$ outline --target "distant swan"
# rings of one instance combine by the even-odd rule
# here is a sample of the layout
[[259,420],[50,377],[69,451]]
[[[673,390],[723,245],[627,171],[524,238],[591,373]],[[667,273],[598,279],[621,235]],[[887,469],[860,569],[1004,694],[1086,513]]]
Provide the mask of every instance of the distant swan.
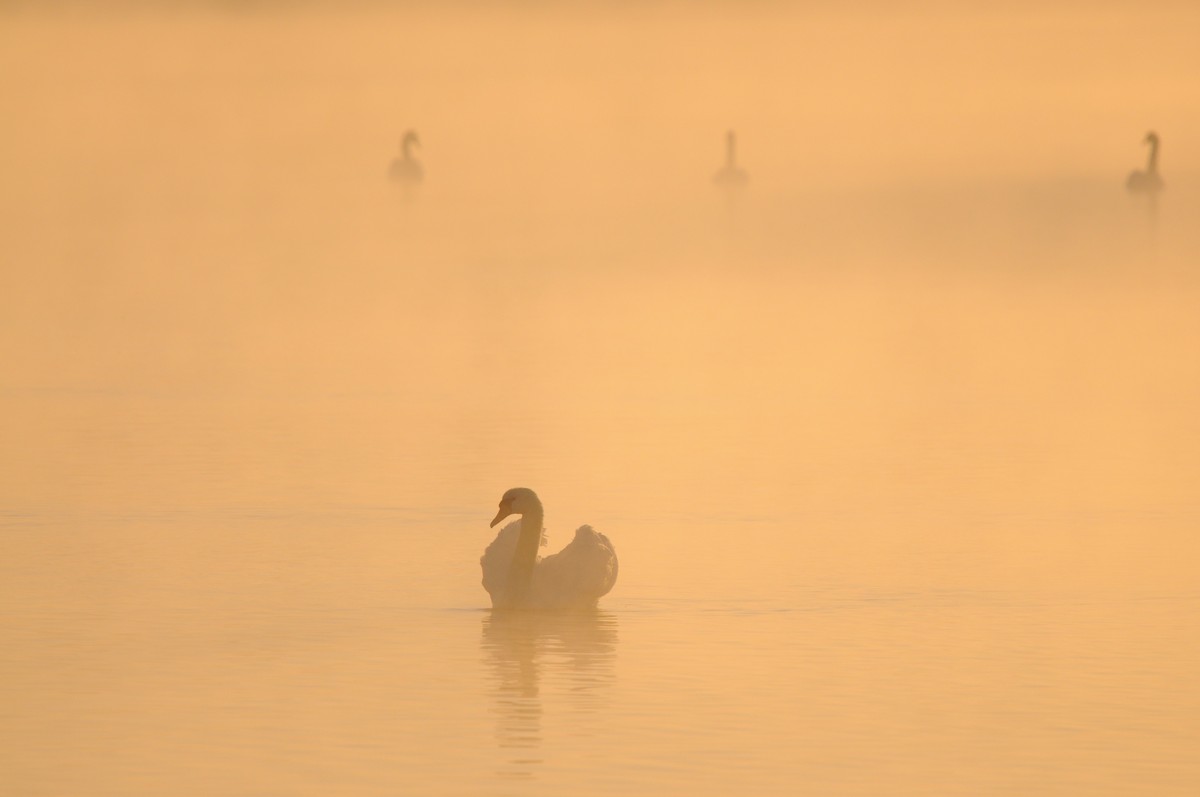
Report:
[[1126,183],[1127,190],[1134,193],[1156,194],[1163,186],[1163,181],[1158,171],[1159,136],[1151,130],[1146,136],[1143,143],[1148,144],[1150,148],[1147,165],[1145,171],[1135,171],[1130,174]]
[[744,186],[748,180],[747,172],[735,164],[735,154],[736,138],[734,130],[729,130],[727,134],[726,151],[726,163],[717,173],[714,177],[714,181],[717,185],[727,188],[734,188]]
[[582,608],[595,607],[599,598],[611,591],[618,575],[618,563],[614,548],[606,536],[585,525],[576,530],[574,539],[558,553],[538,559],[538,548],[544,544],[543,507],[536,494],[528,488],[514,488],[506,491],[499,503],[499,510],[489,526],[493,527],[511,514],[521,514],[521,519],[505,526],[481,556],[482,584],[491,596],[493,608]]
[[411,185],[419,184],[423,178],[423,169],[420,163],[413,158],[411,150],[413,145],[421,145],[415,130],[410,130],[405,133],[401,143],[401,156],[393,160],[389,169],[389,178],[396,182]]

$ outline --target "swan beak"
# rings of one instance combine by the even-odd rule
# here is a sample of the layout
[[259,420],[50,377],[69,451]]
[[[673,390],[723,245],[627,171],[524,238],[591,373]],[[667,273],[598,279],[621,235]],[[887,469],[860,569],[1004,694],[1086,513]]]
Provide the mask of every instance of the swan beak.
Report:
[[489,527],[493,528],[502,520],[512,514],[512,509],[501,507],[495,517],[491,522]]

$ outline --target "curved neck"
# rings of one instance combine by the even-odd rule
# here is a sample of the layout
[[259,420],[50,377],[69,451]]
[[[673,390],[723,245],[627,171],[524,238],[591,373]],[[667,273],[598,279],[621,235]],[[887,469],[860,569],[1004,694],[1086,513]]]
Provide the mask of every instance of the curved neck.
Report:
[[410,137],[406,137],[402,143],[402,154],[405,160],[412,160],[411,148],[414,142],[414,140]]
[[732,169],[735,164],[735,136],[731,131],[727,136],[727,143],[726,166]]
[[1149,141],[1150,151],[1148,156],[1147,173],[1152,174],[1157,173],[1157,166],[1159,143],[1157,139],[1152,139]]
[[542,535],[543,523],[543,511],[541,505],[537,505],[522,515],[520,532],[510,567],[507,585],[506,604],[510,606],[520,605],[524,601],[532,581],[532,576]]

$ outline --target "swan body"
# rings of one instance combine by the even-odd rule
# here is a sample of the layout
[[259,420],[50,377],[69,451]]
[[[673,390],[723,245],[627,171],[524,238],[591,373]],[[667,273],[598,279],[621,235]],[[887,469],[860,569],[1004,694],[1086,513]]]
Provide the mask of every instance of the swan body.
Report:
[[415,185],[422,182],[424,174],[422,164],[414,158],[411,150],[414,145],[420,146],[419,138],[414,130],[410,130],[405,133],[401,143],[401,155],[392,161],[389,170],[389,178],[395,182],[408,185]]
[[1146,136],[1143,143],[1147,144],[1150,148],[1147,165],[1145,171],[1135,171],[1130,174],[1126,182],[1127,190],[1133,193],[1155,194],[1163,188],[1163,181],[1158,171],[1159,136],[1151,130]]
[[719,186],[729,189],[743,187],[748,181],[748,176],[745,170],[736,165],[735,157],[736,139],[734,130],[728,130],[726,138],[726,164],[714,175],[714,182]]
[[522,518],[503,527],[481,557],[482,584],[491,596],[493,608],[591,608],[612,589],[618,575],[618,561],[613,546],[606,536],[585,525],[578,528],[572,541],[556,554],[540,557],[537,550],[545,544],[542,504],[534,492],[526,488],[513,488],[505,493],[500,502],[498,513],[491,523],[492,528],[509,515],[519,514]]

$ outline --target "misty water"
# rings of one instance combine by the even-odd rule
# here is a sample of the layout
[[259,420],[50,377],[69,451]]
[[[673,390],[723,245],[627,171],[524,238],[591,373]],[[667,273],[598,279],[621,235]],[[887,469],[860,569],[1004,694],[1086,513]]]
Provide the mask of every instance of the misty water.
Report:
[[[149,5],[0,10],[0,166],[0,775],[5,795],[1194,795],[1200,787],[1200,583],[1200,122],[1195,8],[1184,4],[1022,4],[1003,12],[711,3],[688,6],[415,6],[217,3],[166,15]],[[585,522],[610,536],[621,558],[620,580],[595,613],[491,612],[477,564],[501,493],[516,485],[539,491],[553,551]],[[1149,128],[1160,132],[1165,190],[1154,204],[1123,189]],[[389,183],[387,171],[408,128],[419,130],[425,182],[413,190]],[[713,185],[731,127],[750,183],[731,196]]]

